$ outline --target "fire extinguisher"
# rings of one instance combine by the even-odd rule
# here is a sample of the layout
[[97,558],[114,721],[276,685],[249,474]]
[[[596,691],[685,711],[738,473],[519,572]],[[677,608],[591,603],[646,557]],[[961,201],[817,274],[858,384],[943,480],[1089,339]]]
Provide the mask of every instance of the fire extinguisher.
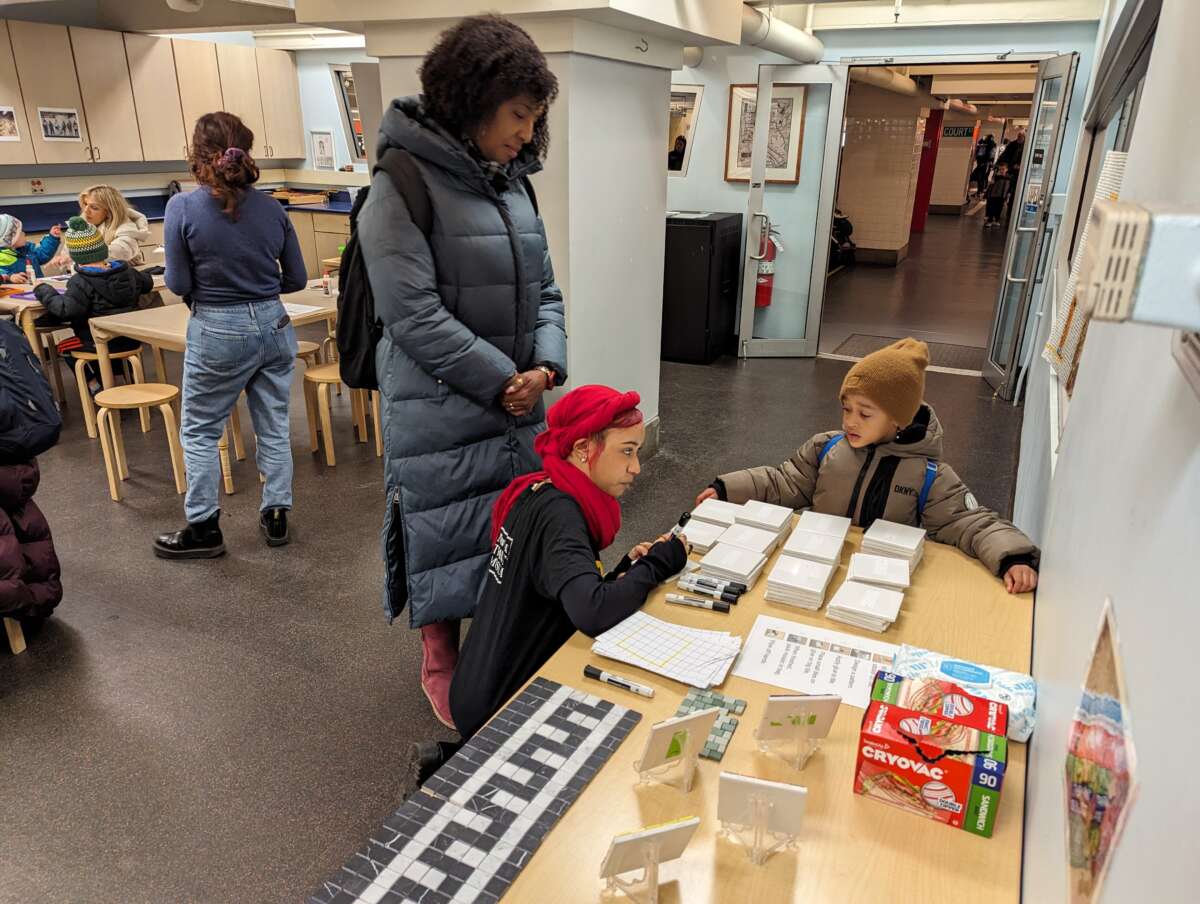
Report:
[[769,228],[764,257],[757,262],[757,272],[755,298],[755,308],[765,308],[770,306],[772,298],[775,268],[775,260],[778,253],[784,250],[778,231],[773,225]]

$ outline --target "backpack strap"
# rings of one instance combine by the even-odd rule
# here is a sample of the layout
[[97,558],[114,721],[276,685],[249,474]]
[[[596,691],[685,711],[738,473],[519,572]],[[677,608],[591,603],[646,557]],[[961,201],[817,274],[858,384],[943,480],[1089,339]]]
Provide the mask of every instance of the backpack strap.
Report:
[[540,216],[539,206],[536,193],[531,181],[528,176],[522,176],[521,180],[535,213],[535,216]]
[[917,513],[919,523],[923,518],[923,513],[928,497],[929,493],[936,478],[938,467],[936,462],[927,458],[926,463],[924,481],[917,500]]
[[818,453],[818,467],[824,458],[845,436],[843,433],[838,433],[827,440]]
[[387,173],[396,190],[403,198],[409,210],[413,222],[428,240],[431,233],[433,216],[432,205],[427,186],[412,156],[406,151],[396,148],[388,148],[380,157],[373,171]]

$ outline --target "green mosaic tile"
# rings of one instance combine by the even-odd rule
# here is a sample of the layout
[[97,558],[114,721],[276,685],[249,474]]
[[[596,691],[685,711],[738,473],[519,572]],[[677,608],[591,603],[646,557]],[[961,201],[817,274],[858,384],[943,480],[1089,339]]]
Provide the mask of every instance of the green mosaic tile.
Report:
[[714,691],[690,688],[687,692],[675,714],[681,716],[716,706],[722,709],[699,755],[705,758],[720,761],[727,750],[739,722],[736,716],[744,714],[747,704],[745,700],[729,697]]

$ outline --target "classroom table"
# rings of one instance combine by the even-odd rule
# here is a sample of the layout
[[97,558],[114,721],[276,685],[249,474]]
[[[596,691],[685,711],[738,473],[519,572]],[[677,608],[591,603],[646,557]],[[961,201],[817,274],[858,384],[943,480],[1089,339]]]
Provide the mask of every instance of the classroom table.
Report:
[[[184,304],[169,304],[164,306],[91,319],[89,323],[98,354],[103,386],[110,389],[115,382],[108,347],[109,340],[118,336],[130,338],[152,346],[159,381],[168,383],[162,351],[184,352],[186,345],[186,335],[190,312]],[[312,280],[305,289],[282,296],[284,304],[305,305],[313,309],[292,316],[292,324],[299,326],[324,321],[332,328],[337,316],[336,296],[323,294],[320,280]]]
[[[537,674],[642,712],[642,720],[553,829],[506,894],[505,901],[599,901],[599,869],[613,835],[672,820],[699,815],[701,824],[682,858],[663,865],[660,874],[660,902],[921,902],[1016,902],[1020,895],[1026,745],[1012,743],[993,838],[982,838],[854,794],[852,786],[862,710],[843,704],[828,738],[803,771],[796,771],[777,756],[758,752],[753,734],[768,694],[788,692],[731,675],[717,691],[749,702],[722,762],[701,759],[691,793],[656,784],[638,786],[633,764],[641,755],[651,724],[673,716],[686,691],[684,684],[590,653],[591,639],[577,632]],[[664,586],[655,590],[644,610],[655,616],[690,626],[748,634],[757,614],[763,613],[853,635],[922,646],[980,663],[1028,672],[1031,664],[1033,594],[1008,595],[995,575],[957,549],[929,541],[897,622],[881,636],[836,622],[824,615],[762,600],[769,568],[729,615],[666,604]],[[718,777],[723,770],[806,786],[808,793],[805,823],[796,848],[774,853],[761,868],[752,864],[744,848],[717,837],[720,827],[716,817]],[[590,663],[656,688],[650,700],[582,677],[583,666]],[[843,580],[849,556],[861,543],[861,530],[852,529],[841,563],[831,581],[827,600]]]

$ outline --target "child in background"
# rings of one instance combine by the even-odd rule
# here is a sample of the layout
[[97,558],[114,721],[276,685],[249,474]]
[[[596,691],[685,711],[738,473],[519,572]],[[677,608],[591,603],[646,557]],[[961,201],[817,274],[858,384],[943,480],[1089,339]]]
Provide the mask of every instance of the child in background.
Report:
[[1006,164],[999,164],[993,174],[992,181],[987,190],[984,228],[1001,226],[1000,219],[1006,198],[1010,189],[1011,178]]
[[21,221],[8,214],[0,214],[0,271],[6,283],[27,283],[26,271],[27,265],[31,265],[36,278],[43,277],[42,266],[52,260],[59,247],[62,231],[60,226],[55,224],[37,246],[29,246]]
[[[121,261],[109,260],[107,247],[97,229],[80,216],[69,219],[65,240],[70,256],[77,269],[61,295],[52,285],[40,284],[34,291],[48,313],[38,319],[37,324],[70,324],[76,337],[59,345],[59,349],[65,356],[76,350],[95,352],[95,346],[88,322],[89,318],[121,313],[136,309],[139,305],[139,296],[153,291],[153,278]],[[117,352],[137,348],[137,341],[117,336],[109,342],[110,351]],[[98,368],[90,361],[86,368],[90,388],[94,393],[100,389]]]
[[1009,593],[1025,592],[1036,588],[1039,551],[1030,539],[1010,523],[980,505],[952,468],[941,460],[943,430],[932,408],[922,401],[929,350],[924,343],[908,337],[863,358],[848,371],[841,388],[842,430],[816,434],[780,467],[764,466],[722,475],[695,502],[715,497],[737,504],[753,499],[798,509],[810,507],[817,512],[849,517],[865,530],[877,519],[923,527],[934,541],[956,545],[1002,578]]

